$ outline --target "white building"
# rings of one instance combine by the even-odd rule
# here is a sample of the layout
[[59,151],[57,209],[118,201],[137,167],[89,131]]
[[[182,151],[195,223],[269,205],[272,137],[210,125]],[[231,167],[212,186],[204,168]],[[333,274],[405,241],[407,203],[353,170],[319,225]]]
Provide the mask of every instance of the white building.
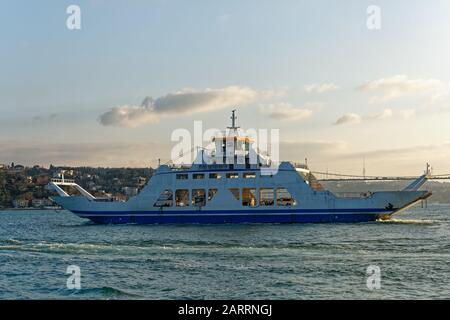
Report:
[[41,208],[43,207],[52,205],[52,201],[48,199],[44,198],[40,199],[33,199],[31,202],[32,207],[37,208]]
[[21,199],[15,199],[17,200],[13,200],[13,204],[14,208],[27,208],[29,205],[29,200]]
[[123,187],[122,190],[127,197],[132,197],[137,195],[139,191],[140,190],[136,187]]

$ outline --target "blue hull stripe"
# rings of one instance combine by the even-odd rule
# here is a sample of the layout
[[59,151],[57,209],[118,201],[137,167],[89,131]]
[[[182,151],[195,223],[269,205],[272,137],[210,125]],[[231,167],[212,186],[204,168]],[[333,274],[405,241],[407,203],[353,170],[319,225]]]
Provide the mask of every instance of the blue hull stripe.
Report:
[[242,210],[169,210],[133,211],[88,211],[70,210],[74,213],[78,214],[101,215],[115,216],[128,215],[155,215],[159,216],[164,215],[194,215],[198,216],[207,215],[266,215],[270,214],[275,215],[281,215],[286,214],[290,215],[295,214],[303,214],[314,213],[318,214],[322,213],[324,214],[347,213],[390,213],[399,209],[394,208],[390,209],[382,208],[349,208],[345,209],[294,209],[272,210],[269,209],[265,210],[256,209]]
[[297,209],[287,210],[274,211],[270,210],[238,210],[234,211],[228,210],[214,211],[210,210],[206,211],[162,211],[164,212],[152,211],[118,212],[102,212],[72,211],[83,218],[88,218],[97,223],[114,223],[121,224],[125,223],[148,224],[179,223],[316,223],[339,222],[365,222],[377,220],[383,214],[389,214],[396,210],[378,209]]
[[334,223],[365,222],[374,221],[379,218],[379,214],[307,214],[275,215],[232,215],[225,216],[221,215],[187,216],[162,215],[158,216],[110,216],[92,215],[80,216],[84,218],[88,218],[94,222],[105,224],[126,224],[130,223],[139,224],[154,224],[177,223],[185,223],[196,224],[205,223],[209,224],[228,223]]

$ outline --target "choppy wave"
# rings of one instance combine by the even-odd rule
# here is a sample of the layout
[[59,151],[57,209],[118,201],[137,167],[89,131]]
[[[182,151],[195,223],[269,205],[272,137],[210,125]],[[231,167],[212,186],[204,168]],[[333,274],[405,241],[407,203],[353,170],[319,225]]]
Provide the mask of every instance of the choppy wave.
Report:
[[8,239],[4,240],[5,243],[13,245],[21,245],[22,243],[21,241],[17,240],[10,238],[12,239]]
[[[28,252],[54,254],[61,255],[76,255],[80,254],[93,256],[101,254],[113,257],[126,256],[135,256],[170,253],[177,254],[189,254],[200,255],[221,253],[248,254],[281,255],[305,250],[309,252],[320,252],[334,250],[352,250],[354,243],[348,240],[336,242],[310,241],[297,241],[285,242],[279,240],[271,242],[259,243],[238,243],[231,241],[230,243],[217,241],[191,241],[171,240],[170,242],[160,241],[119,241],[116,243],[72,243],[50,242],[41,241],[39,242],[23,242],[15,240],[0,240],[0,251]],[[371,244],[370,240],[366,242]]]
[[407,224],[424,225],[428,225],[437,224],[441,222],[437,220],[423,219],[406,219],[390,218],[392,219],[384,220],[378,220],[378,222],[396,224]]
[[105,287],[84,288],[77,290],[72,290],[66,289],[62,290],[58,290],[57,295],[63,294],[69,298],[73,298],[80,297],[85,298],[118,299],[126,299],[135,298],[133,299],[145,298],[138,294],[128,292],[124,290],[107,286],[103,286]]
[[[293,243],[281,245],[279,244],[259,244],[261,245],[210,243],[201,243],[197,242],[193,243],[188,242],[182,243],[178,242],[174,243],[145,245],[139,242],[132,244],[106,244],[84,243],[56,243],[44,242],[30,243],[3,241],[0,244],[0,250],[6,251],[25,252],[31,252],[55,254],[80,254],[93,255],[100,254],[123,255],[136,255],[168,252],[193,253],[205,253],[208,251],[220,251],[224,253],[228,251],[235,252],[255,252],[268,253],[274,250],[297,250],[302,249],[329,250],[334,244],[320,243]],[[352,245],[350,244],[339,244],[340,249]]]

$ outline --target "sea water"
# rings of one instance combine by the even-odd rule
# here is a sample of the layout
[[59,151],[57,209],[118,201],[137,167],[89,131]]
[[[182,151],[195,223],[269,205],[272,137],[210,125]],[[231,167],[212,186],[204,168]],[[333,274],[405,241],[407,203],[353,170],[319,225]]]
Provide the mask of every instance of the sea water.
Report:
[[[431,205],[426,209],[419,206],[396,216],[394,220],[365,223],[339,224],[235,224],[213,225],[97,225],[65,211],[0,211],[0,298],[5,299],[225,299],[406,299],[450,298],[450,205]],[[75,275],[66,272],[78,267],[79,288],[69,285]],[[371,286],[373,275],[370,270],[379,269],[378,286]]]

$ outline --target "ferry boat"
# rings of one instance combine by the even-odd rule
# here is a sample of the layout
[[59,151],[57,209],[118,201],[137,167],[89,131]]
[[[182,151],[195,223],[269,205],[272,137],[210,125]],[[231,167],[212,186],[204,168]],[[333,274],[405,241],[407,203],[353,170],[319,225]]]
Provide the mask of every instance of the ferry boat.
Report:
[[[117,224],[129,223],[144,224],[185,223],[309,223],[366,222],[381,219],[388,219],[393,215],[429,197],[432,193],[418,190],[426,181],[429,175],[429,170],[401,191],[362,192],[343,195],[325,190],[307,166],[285,161],[277,163],[275,171],[270,158],[259,153],[252,146],[252,139],[236,126],[236,116],[233,110],[231,127],[213,138],[215,149],[209,152],[203,149],[199,150],[196,160],[190,166],[163,165],[159,166],[139,194],[126,201],[107,201],[95,197],[72,180],[60,179],[53,179],[48,185],[59,194],[52,198],[57,204],[82,218],[87,218],[96,223]],[[64,190],[64,186],[71,186],[78,190],[79,195],[70,195]]]

